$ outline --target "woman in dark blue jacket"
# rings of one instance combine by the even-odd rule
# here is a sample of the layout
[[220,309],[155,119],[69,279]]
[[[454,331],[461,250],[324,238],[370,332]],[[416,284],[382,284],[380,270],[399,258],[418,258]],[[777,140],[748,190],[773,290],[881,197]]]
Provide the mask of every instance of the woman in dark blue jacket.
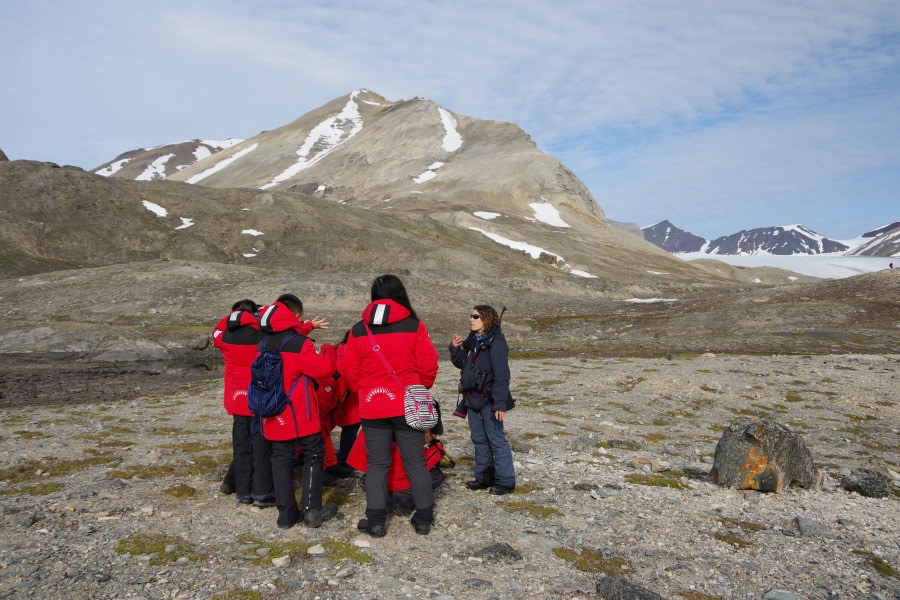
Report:
[[504,427],[507,412],[512,406],[510,391],[509,349],[500,327],[500,315],[489,305],[476,305],[470,317],[470,335],[464,340],[459,334],[454,334],[449,347],[452,363],[461,370],[461,385],[470,427],[470,434],[475,450],[474,479],[466,484],[469,489],[474,490],[489,488],[491,494],[501,495],[512,492],[515,487],[515,474],[511,450]]

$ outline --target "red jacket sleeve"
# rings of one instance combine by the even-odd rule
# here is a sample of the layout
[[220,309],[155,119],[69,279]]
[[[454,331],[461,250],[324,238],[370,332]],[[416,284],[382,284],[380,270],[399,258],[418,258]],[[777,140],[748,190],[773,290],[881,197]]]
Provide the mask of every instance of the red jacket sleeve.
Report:
[[213,344],[216,348],[222,349],[222,338],[226,329],[227,323],[227,316],[221,319],[217,324],[212,332]]
[[417,334],[415,354],[416,368],[422,385],[427,388],[431,388],[435,381],[438,370],[438,354],[423,322],[420,322]]
[[306,375],[313,379],[319,379],[333,374],[335,370],[335,354],[333,350],[325,350],[321,353],[317,353],[313,342],[307,338],[303,344],[299,353],[283,353],[285,365],[285,375],[286,381],[292,381],[301,375]]
[[358,345],[356,338],[350,338],[343,348],[338,354],[338,360],[337,369],[344,381],[347,387],[354,391],[358,391],[361,368],[361,356],[358,349]]

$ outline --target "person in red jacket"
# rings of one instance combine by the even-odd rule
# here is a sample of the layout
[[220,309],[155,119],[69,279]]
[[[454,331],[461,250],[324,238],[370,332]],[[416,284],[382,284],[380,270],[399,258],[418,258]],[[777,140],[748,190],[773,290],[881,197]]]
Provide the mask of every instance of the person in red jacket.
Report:
[[[396,443],[392,443],[392,457],[387,479],[388,501],[388,509],[395,514],[402,516],[407,516],[414,510],[414,503],[410,491],[410,483],[402,464],[402,460]],[[432,490],[437,489],[445,479],[444,474],[439,465],[446,453],[443,443],[437,436],[444,430],[440,424],[433,429],[423,432],[424,448],[424,458],[431,477]],[[348,456],[347,463],[355,469],[363,472],[367,471],[367,457],[364,434],[359,434]],[[365,488],[365,475],[360,480]],[[369,526],[365,525],[360,529],[365,530]]]
[[[337,479],[353,476],[354,468],[348,465],[347,459],[355,443],[360,426],[357,394],[347,386],[345,378],[337,377],[334,398],[334,406],[330,413],[328,423],[328,436],[336,426],[341,428],[339,447],[336,455],[337,464],[327,467],[327,471]],[[349,335],[349,330],[336,348],[339,361]]]
[[[335,516],[337,509],[333,503],[322,507],[322,487],[324,448],[317,402],[315,397],[314,380],[335,373],[336,357],[334,351],[317,353],[313,342],[302,333],[303,305],[299,298],[292,294],[282,294],[274,304],[260,308],[259,323],[266,347],[281,347],[284,388],[288,390],[294,388],[287,406],[279,416],[262,418],[263,437],[272,442],[272,468],[275,492],[275,502],[279,512],[277,526],[286,530],[301,520],[309,527],[318,527],[326,520]],[[295,458],[299,450],[302,459],[301,508],[297,505],[293,481]],[[293,384],[298,378],[303,378],[298,386]]]
[[271,444],[261,436],[251,437],[251,422],[252,416],[247,403],[247,388],[251,380],[250,367],[257,355],[257,345],[262,337],[256,315],[260,306],[248,298],[234,303],[231,312],[220,320],[212,334],[214,346],[220,350],[224,359],[224,407],[227,413],[233,417],[232,433],[233,459],[219,491],[226,494],[236,493],[238,502],[264,508],[274,506],[274,487],[271,468]]
[[[366,518],[360,521],[359,528],[373,537],[383,537],[386,533],[387,505],[387,476],[391,462],[391,444],[396,441],[404,468],[409,478],[416,511],[411,520],[417,534],[428,534],[434,517],[431,481],[422,451],[422,432],[412,429],[405,421],[404,398],[405,386],[419,384],[429,388],[433,385],[438,369],[438,355],[425,326],[417,317],[411,306],[406,289],[398,277],[388,274],[375,278],[371,290],[371,302],[362,313],[362,320],[353,326],[339,361],[339,371],[350,389],[357,393],[368,459]],[[381,354],[394,372],[389,371],[376,352]]]

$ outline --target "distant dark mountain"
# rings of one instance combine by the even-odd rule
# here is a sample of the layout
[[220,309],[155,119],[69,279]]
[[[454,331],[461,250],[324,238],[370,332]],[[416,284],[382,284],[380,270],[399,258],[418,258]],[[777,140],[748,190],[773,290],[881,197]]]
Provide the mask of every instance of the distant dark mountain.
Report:
[[900,221],[897,221],[871,231],[865,233],[860,237],[867,238],[875,238],[885,233],[893,231],[900,229]]
[[646,240],[666,251],[672,253],[682,253],[699,252],[708,241],[703,238],[680,229],[667,220],[642,229],[643,235]]
[[713,255],[770,254],[775,255],[820,254],[845,252],[851,248],[844,244],[821,235],[802,225],[795,225],[745,230],[710,241],[682,230],[666,220],[642,229],[645,239],[666,251],[674,254],[699,252]]
[[791,225],[789,226],[762,228],[747,230],[713,240],[703,251],[708,254],[734,255],[767,253],[775,255],[816,254],[843,252],[848,250],[849,246],[827,238],[801,225]]
[[874,238],[849,252],[848,255],[862,256],[900,257],[900,222],[895,222],[891,224],[863,234],[862,238]]

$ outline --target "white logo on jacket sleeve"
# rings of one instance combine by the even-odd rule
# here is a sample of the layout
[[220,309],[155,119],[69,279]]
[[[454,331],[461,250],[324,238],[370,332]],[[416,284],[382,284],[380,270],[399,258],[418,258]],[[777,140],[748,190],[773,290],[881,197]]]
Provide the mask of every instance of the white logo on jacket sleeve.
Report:
[[217,338],[223,333],[218,329],[214,331],[213,336],[215,338]]
[[371,389],[366,395],[363,402],[368,403],[372,401],[375,396],[387,396],[387,401],[393,401],[396,399],[396,395],[388,388],[382,386]]

